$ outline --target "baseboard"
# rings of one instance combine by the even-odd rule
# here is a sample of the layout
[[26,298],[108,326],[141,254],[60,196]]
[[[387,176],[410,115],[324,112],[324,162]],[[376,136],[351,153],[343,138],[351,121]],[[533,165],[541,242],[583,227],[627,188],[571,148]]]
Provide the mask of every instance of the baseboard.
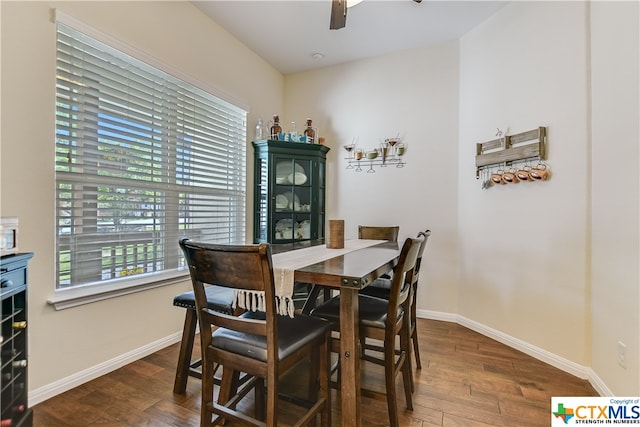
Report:
[[180,341],[182,337],[182,331],[180,331],[112,359],[59,380],[34,390],[29,391],[28,396],[29,406],[33,406],[48,399],[117,369],[128,364],[147,356],[168,346]]
[[590,367],[583,366],[538,347],[477,322],[460,315],[427,310],[417,310],[417,316],[421,318],[444,321],[454,322],[515,349],[579,378],[588,380],[591,384],[601,396],[611,396],[613,395],[609,389]]
[[613,392],[609,389],[606,385],[595,373],[592,369],[589,369],[590,373],[588,379],[590,383],[599,394],[601,396],[614,396]]

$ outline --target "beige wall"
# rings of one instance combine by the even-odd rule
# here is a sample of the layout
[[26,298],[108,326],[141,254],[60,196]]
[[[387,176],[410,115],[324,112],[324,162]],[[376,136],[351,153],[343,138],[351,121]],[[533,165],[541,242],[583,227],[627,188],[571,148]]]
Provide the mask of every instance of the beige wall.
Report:
[[[589,152],[588,142],[586,8],[583,2],[513,2],[461,39],[459,195],[460,199],[459,226],[461,253],[459,290],[460,314],[584,366],[589,366],[589,310],[587,249]],[[553,172],[552,179],[546,182],[525,183],[482,190],[475,178],[474,162],[475,144],[495,138],[496,128],[508,127],[511,134],[548,126],[548,159]]]
[[[638,3],[582,2],[514,2],[461,39],[459,233],[461,237],[460,314],[594,371],[589,376],[599,389],[622,395],[637,395],[640,391],[638,340],[640,333],[639,315],[638,177],[638,109]],[[491,126],[509,126],[514,133],[541,126],[549,126],[549,160],[554,178],[546,182],[480,190],[471,177],[473,162],[470,155],[476,142],[492,139]],[[627,344],[627,369],[617,366],[617,340]],[[615,175],[620,184],[613,186],[610,177]]]
[[[619,395],[640,395],[640,315],[640,293],[639,218],[640,179],[638,164],[640,153],[640,107],[639,103],[640,83],[640,41],[639,32],[640,8],[638,2],[594,2],[591,7],[592,142],[591,254],[591,315],[592,321],[591,366],[607,386]],[[618,340],[627,345],[627,368],[623,369],[617,363]]]
[[[427,250],[429,254],[425,275],[426,288],[420,307],[450,312],[456,312],[455,285],[457,264],[456,227],[457,195],[457,150],[458,46],[456,41],[443,45],[407,51],[319,70],[287,76],[285,80],[285,109],[287,121],[311,116],[330,147],[328,166],[328,218],[344,218],[347,237],[357,238],[357,225],[400,225],[400,237],[415,236],[418,231],[430,228],[434,231]],[[375,173],[366,173],[367,163],[363,163],[360,174],[346,168],[344,145],[357,136],[359,146],[365,149],[378,147],[381,139],[399,134],[407,145],[406,167],[400,169],[395,167],[377,168]]]
[[[201,82],[206,86],[228,94],[251,108],[248,118],[248,181],[252,182],[252,151],[249,144],[256,120],[282,108],[283,76],[187,2],[16,2],[2,1],[1,5],[2,107],[0,198],[1,215],[20,217],[20,250],[36,252],[30,264],[29,310],[30,354],[29,388],[32,392],[88,370],[163,339],[181,330],[184,311],[170,306],[174,295],[190,287],[188,282],[56,312],[46,301],[54,294],[54,166],[55,27],[50,18],[51,8],[55,8],[138,49]],[[252,229],[251,206],[248,210],[248,230]],[[249,192],[248,203],[253,200]]]

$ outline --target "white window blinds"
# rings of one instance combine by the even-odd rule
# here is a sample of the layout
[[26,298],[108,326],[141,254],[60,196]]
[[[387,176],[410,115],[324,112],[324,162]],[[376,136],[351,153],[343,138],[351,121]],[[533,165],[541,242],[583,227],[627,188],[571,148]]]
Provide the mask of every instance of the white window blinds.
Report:
[[125,282],[134,276],[138,282],[146,277],[152,279],[182,267],[184,262],[177,243],[181,236],[217,243],[245,243],[246,155],[246,111],[59,22],[57,28],[56,140],[57,289],[83,285]]

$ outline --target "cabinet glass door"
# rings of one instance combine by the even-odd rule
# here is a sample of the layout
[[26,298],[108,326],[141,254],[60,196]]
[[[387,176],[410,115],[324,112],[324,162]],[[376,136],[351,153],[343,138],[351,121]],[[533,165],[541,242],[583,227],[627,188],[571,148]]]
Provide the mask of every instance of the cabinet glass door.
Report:
[[307,240],[311,238],[311,213],[314,209],[312,197],[313,169],[313,161],[299,157],[294,158],[276,154],[273,158],[273,164],[275,172],[275,179],[273,193],[275,199],[273,205],[273,243],[283,243],[298,240]]

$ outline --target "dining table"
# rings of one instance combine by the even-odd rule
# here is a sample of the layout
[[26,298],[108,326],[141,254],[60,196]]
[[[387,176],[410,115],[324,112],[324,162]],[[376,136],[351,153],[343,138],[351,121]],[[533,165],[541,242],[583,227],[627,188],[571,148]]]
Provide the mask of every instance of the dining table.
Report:
[[[359,291],[369,285],[377,278],[393,269],[397,263],[400,253],[397,242],[383,241],[369,242],[362,246],[363,241],[356,240],[345,240],[345,249],[316,248],[312,246],[288,251],[281,248],[275,248],[277,253],[273,257],[273,266],[276,271],[292,259],[304,260],[309,253],[308,261],[297,261],[292,271],[294,282],[313,284],[316,291],[321,288],[340,291],[340,390],[341,418],[343,426],[361,426],[360,344],[358,323],[359,315]],[[318,252],[324,254],[318,258]],[[302,311],[308,311],[307,307]]]

